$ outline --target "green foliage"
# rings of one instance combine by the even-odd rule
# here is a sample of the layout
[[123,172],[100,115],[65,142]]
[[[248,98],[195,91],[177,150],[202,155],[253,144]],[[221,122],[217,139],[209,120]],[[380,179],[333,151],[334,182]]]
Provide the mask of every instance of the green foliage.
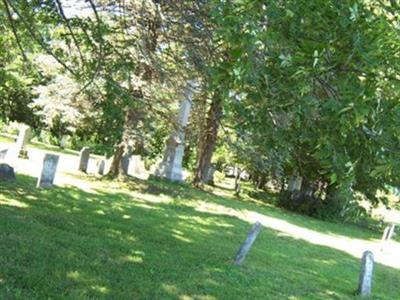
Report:
[[[400,94],[398,72],[400,68],[398,54],[400,44],[397,13],[390,13],[384,4],[376,2],[332,1],[298,1],[272,2],[238,1],[231,4],[215,0],[214,20],[218,25],[218,34],[229,59],[220,63],[220,76],[229,76],[229,92],[232,98],[229,103],[230,119],[235,126],[238,138],[242,141],[238,151],[243,153],[244,162],[251,171],[264,173],[271,178],[288,178],[296,172],[323,190],[317,192],[327,193],[332,184],[344,198],[340,200],[339,206],[352,202],[356,191],[363,193],[373,205],[386,200],[376,197],[378,190],[385,190],[385,184],[398,184],[398,164],[400,157],[395,149],[399,144],[399,118],[400,106],[398,100]],[[389,7],[396,6],[393,2]]]
[[325,200],[340,195],[340,199],[326,201],[338,209],[322,208],[342,216],[346,206],[357,201],[355,194],[360,191],[373,205],[388,201],[376,193],[400,184],[399,154],[396,149],[400,146],[399,61],[400,42],[398,4],[393,1],[318,1],[293,0],[281,2],[271,1],[185,1],[179,4],[161,1],[129,1],[125,2],[93,1],[82,3],[86,17],[80,12],[66,17],[64,1],[17,1],[3,0],[1,5],[0,25],[4,32],[0,38],[0,108],[2,121],[17,120],[48,131],[55,145],[68,134],[74,149],[89,144],[97,152],[112,154],[116,144],[124,143],[136,153],[154,161],[162,154],[165,140],[173,130],[177,105],[186,80],[195,79],[199,86],[186,136],[185,167],[193,169],[209,103],[216,92],[224,102],[224,132],[220,134],[215,159],[220,170],[224,164],[236,164],[246,168],[262,187],[269,180],[286,183],[293,174],[302,176],[310,187]]

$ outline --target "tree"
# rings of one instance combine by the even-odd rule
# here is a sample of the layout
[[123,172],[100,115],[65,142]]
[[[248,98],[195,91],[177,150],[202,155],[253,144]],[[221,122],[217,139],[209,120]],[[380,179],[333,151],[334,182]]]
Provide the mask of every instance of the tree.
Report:
[[[327,210],[336,215],[344,215],[359,191],[374,205],[383,200],[376,197],[378,190],[385,190],[387,184],[398,184],[397,163],[399,154],[394,150],[398,144],[398,112],[399,80],[397,76],[399,65],[397,54],[399,42],[398,30],[395,25],[399,17],[388,12],[387,7],[394,9],[395,3],[385,5],[379,2],[365,2],[303,1],[298,0],[281,3],[265,3],[250,1],[235,2],[232,6],[216,0],[219,9],[215,10],[221,44],[225,42],[229,59],[225,66],[230,76],[230,85],[226,87],[233,96],[229,104],[234,113],[237,134],[252,155],[275,161],[264,172],[272,177],[282,177],[287,181],[294,173],[302,177],[302,195],[309,195],[310,213],[317,214]],[[289,208],[309,210],[291,204],[304,200],[306,196],[296,197],[285,195],[290,201]],[[251,168],[256,169],[253,159],[249,162]]]

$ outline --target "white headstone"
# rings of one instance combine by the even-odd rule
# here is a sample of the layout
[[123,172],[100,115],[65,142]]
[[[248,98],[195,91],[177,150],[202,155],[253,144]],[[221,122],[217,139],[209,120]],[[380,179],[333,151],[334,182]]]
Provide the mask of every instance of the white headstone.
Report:
[[130,158],[130,160],[128,170],[128,174],[131,175],[143,175],[145,172],[145,168],[144,161],[142,160],[140,155],[132,155]]
[[14,160],[18,158],[18,157],[27,158],[27,153],[26,146],[28,143],[31,137],[31,130],[29,126],[25,125],[22,125],[17,138],[17,140],[15,146],[10,149],[7,154],[7,159],[12,160]]
[[98,161],[97,164],[97,173],[100,175],[104,175],[105,167],[105,160],[101,159],[103,160]]
[[184,93],[184,97],[181,103],[176,125],[176,131],[172,133],[167,142],[167,147],[165,151],[163,160],[157,168],[155,172],[155,176],[167,179],[171,181],[183,181],[184,178],[182,170],[182,162],[184,154],[185,142],[185,130],[187,125],[192,103],[194,85],[194,81],[189,81],[186,88]]
[[59,157],[58,155],[50,154],[45,154],[44,159],[43,157],[43,162],[39,177],[38,176],[37,187],[42,187],[51,188],[53,185],[54,180],[57,168]]
[[88,147],[83,147],[80,152],[79,159],[79,165],[78,170],[83,172],[87,172],[88,165],[89,161],[90,153],[90,148]]
[[365,251],[363,254],[362,258],[360,275],[359,280],[358,294],[363,297],[368,297],[371,295],[372,285],[373,274],[374,262],[374,256],[372,252],[370,251]]

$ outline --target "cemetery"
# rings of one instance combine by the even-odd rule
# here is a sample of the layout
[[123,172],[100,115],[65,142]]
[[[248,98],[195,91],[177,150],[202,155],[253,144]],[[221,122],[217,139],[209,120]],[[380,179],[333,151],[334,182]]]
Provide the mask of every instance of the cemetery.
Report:
[[359,299],[394,300],[400,299],[400,72],[400,5],[395,1],[221,1],[105,1],[87,0],[25,1],[2,0],[0,4],[0,43],[0,299],[166,299],[189,300],[256,299],[316,300],[321,299]]
[[[206,193],[182,183],[149,177],[149,171],[139,164],[143,174],[131,173],[129,181],[121,182],[103,179],[105,160],[89,156],[86,148],[72,156],[58,151],[56,147],[41,150],[36,143],[23,145],[27,151],[29,159],[12,157],[17,174],[7,175],[10,159],[4,158],[0,167],[1,192],[0,205],[2,240],[2,286],[0,294],[5,296],[19,294],[22,300],[56,296],[64,292],[66,298],[125,299],[132,298],[145,298],[176,299],[183,295],[188,299],[204,298],[217,299],[227,297],[240,299],[249,296],[263,300],[267,291],[272,299],[295,297],[301,299],[353,299],[354,295],[376,296],[380,299],[397,299],[400,275],[400,242],[396,239],[395,224],[390,224],[381,232],[350,225],[344,227],[340,224],[318,221],[258,203],[248,195],[238,198],[234,196],[234,179],[228,177]],[[3,148],[12,150],[18,144],[3,136],[0,141]],[[20,282],[13,286],[5,280],[13,279],[18,271]],[[103,164],[103,172],[98,172],[98,162]],[[17,288],[24,283],[28,288]],[[255,283],[247,287],[249,280]]]

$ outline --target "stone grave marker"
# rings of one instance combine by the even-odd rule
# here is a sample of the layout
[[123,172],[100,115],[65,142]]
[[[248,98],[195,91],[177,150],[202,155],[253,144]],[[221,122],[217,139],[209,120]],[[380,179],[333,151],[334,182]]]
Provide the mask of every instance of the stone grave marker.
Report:
[[50,154],[46,153],[43,159],[43,162],[40,174],[38,178],[37,185],[37,187],[40,187],[51,188],[53,185],[59,159],[59,155]]
[[246,256],[250,250],[259,233],[261,229],[261,223],[257,221],[252,227],[248,234],[246,239],[239,249],[236,255],[235,254],[234,263],[236,265],[241,265],[245,259]]
[[121,159],[121,166],[125,174],[128,174],[130,165],[131,163],[130,158],[131,160],[131,155],[129,154],[124,154]]
[[212,184],[210,185],[214,184],[214,174],[216,170],[216,168],[214,164],[211,164],[209,167],[208,171],[207,172],[206,183],[208,184]]
[[363,254],[361,264],[361,268],[359,280],[358,293],[361,297],[368,297],[371,295],[372,285],[373,274],[374,262],[374,256],[372,252],[370,251],[365,251]]
[[171,181],[183,181],[184,178],[182,170],[182,161],[184,153],[185,143],[185,131],[191,109],[194,90],[194,82],[189,80],[185,90],[183,99],[180,105],[180,109],[177,121],[176,122],[176,129],[170,136],[167,142],[167,146],[162,161],[155,171],[155,176],[167,179]]
[[88,147],[83,147],[80,152],[79,159],[79,165],[78,170],[86,173],[87,171],[90,155],[90,148]]
[[100,159],[97,163],[97,174],[102,175],[104,175],[105,169],[105,161],[103,158],[101,161]]
[[130,158],[129,166],[128,170],[128,174],[131,175],[141,175],[145,173],[145,170],[144,161],[142,160],[140,155],[132,155]]
[[0,166],[0,180],[5,181],[12,181],[16,179],[14,169],[10,165],[3,163],[1,163]]
[[15,147],[16,155],[18,157],[24,158],[28,158],[26,146],[28,143],[31,137],[31,130],[29,126],[22,126],[19,132]]
[[0,158],[1,160],[5,160],[7,156],[8,150],[7,148],[2,148],[4,149],[0,149]]

